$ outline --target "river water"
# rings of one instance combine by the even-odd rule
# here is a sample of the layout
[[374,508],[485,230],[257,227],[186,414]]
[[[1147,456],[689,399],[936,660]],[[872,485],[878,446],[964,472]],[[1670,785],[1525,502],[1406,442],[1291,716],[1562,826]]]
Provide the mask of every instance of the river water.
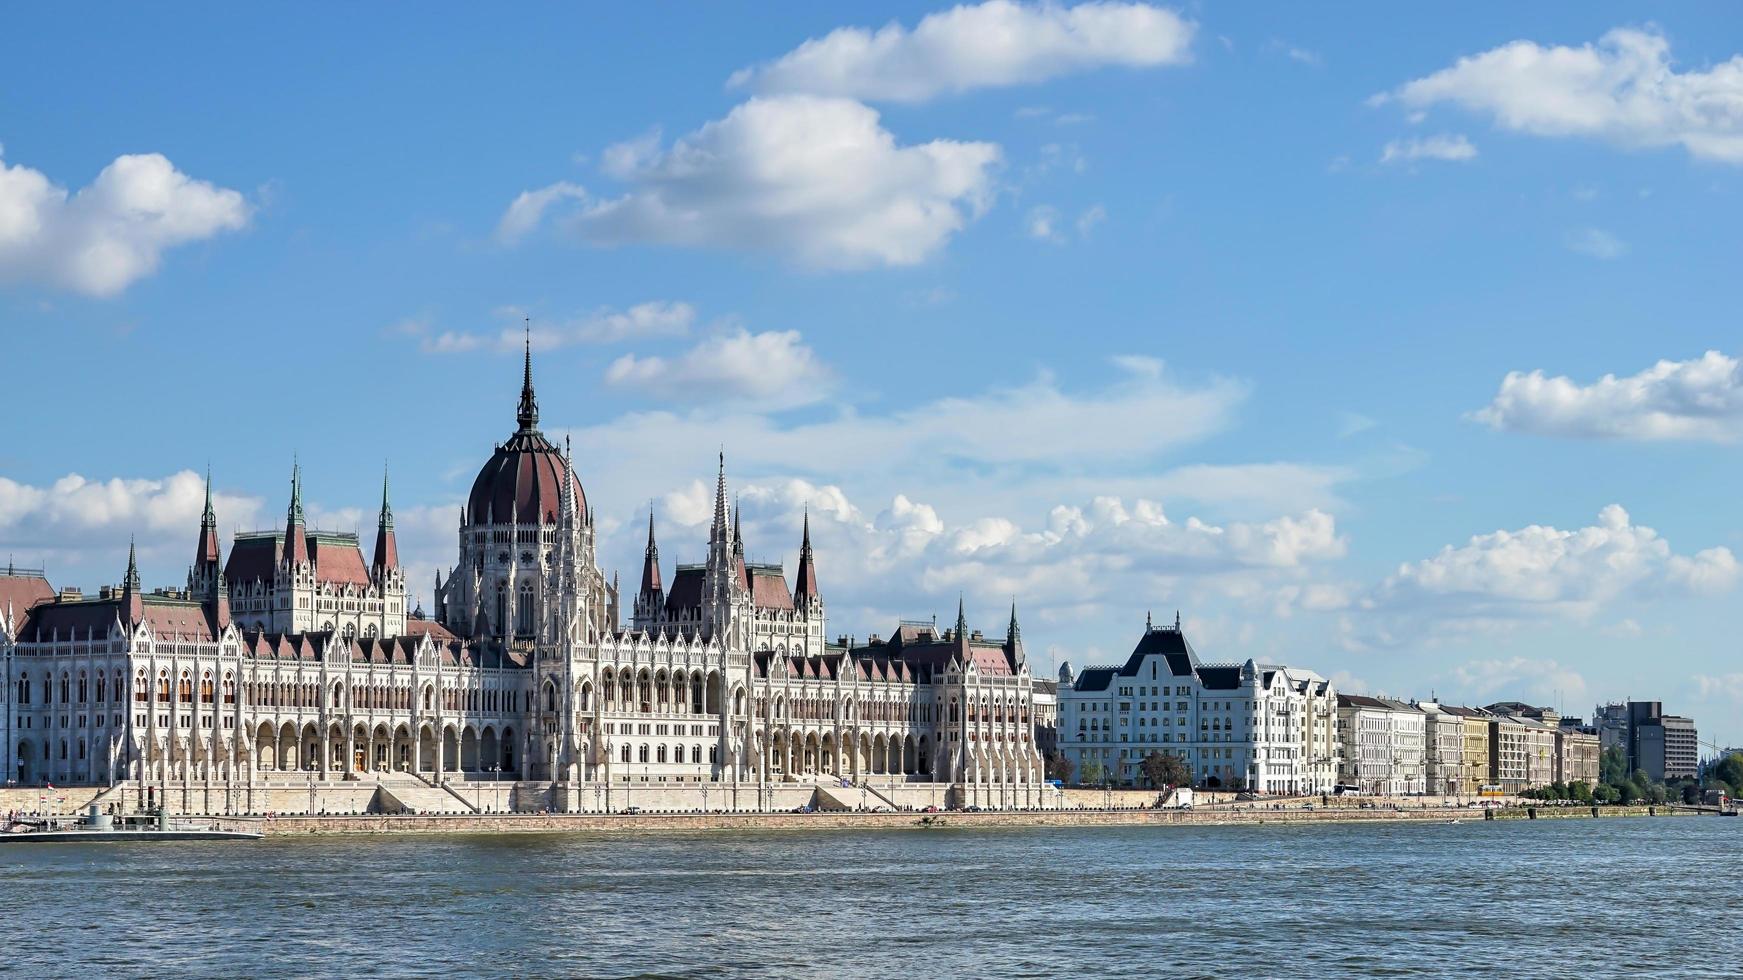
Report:
[[0,845],[0,889],[7,929],[0,973],[22,976],[379,976],[435,975],[758,977],[1326,976],[1477,975],[1494,971],[1513,976],[1734,975],[1743,959],[1743,820],[1663,818],[1350,825],[956,830],[332,837],[207,844]]

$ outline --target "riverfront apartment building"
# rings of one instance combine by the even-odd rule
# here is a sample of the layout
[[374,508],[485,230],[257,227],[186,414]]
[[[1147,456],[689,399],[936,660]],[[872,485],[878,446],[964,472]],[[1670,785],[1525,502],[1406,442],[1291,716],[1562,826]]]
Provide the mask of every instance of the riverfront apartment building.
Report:
[[1058,686],[1060,747],[1081,777],[1087,763],[1101,768],[1111,781],[1124,785],[1142,785],[1142,760],[1154,751],[1181,758],[1200,787],[1250,789],[1266,793],[1307,794],[1329,792],[1336,783],[1340,747],[1336,724],[1336,695],[1330,682],[1311,671],[1249,660],[1241,664],[1203,664],[1182,631],[1177,618],[1173,626],[1147,624],[1143,635],[1124,665],[1090,667],[1074,674],[1069,663],[1061,666]]
[[1337,699],[1338,727],[1343,748],[1340,782],[1366,793],[1386,795],[1413,795],[1427,792],[1426,714],[1414,705],[1392,699],[1340,694]]
[[1429,793],[1444,795],[1458,795],[1464,779],[1465,731],[1464,719],[1461,715],[1445,709],[1436,702],[1415,702],[1414,706],[1425,715],[1425,784]]
[[[503,778],[526,806],[562,811],[622,807],[629,788],[732,786],[732,798],[763,799],[770,784],[930,784],[943,804],[1040,807],[1048,796],[1035,732],[1053,709],[1033,684],[1014,609],[1002,636],[970,628],[960,604],[954,628],[904,621],[888,639],[826,641],[824,597],[806,520],[792,581],[781,565],[749,562],[721,460],[704,561],[662,569],[651,516],[639,588],[623,590],[597,563],[595,514],[569,451],[541,433],[528,349],[514,431],[483,463],[459,516],[457,562],[436,580],[433,612],[411,609],[385,482],[373,552],[366,556],[357,535],[316,530],[304,519],[300,473],[294,473],[283,530],[239,535],[223,556],[209,491],[185,588],[145,590],[131,551],[122,585],[89,594],[52,588],[40,571],[0,574],[0,766],[7,781],[111,784],[142,804],[153,789],[204,809],[260,809],[255,789],[325,785],[386,777],[418,784],[450,806],[465,805],[451,783]],[[1233,735],[1233,708],[1215,715],[1218,736]],[[1231,676],[1223,703],[1233,704],[1246,682]],[[1265,755],[1262,770],[1305,763]],[[1218,761],[1246,770],[1227,743]]]

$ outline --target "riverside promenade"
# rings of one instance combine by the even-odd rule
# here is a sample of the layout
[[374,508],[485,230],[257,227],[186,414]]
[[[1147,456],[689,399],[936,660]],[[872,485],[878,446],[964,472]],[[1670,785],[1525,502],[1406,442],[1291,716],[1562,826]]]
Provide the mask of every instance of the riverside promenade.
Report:
[[1335,808],[1314,810],[1219,807],[1189,810],[1122,809],[1086,809],[921,813],[907,812],[723,813],[561,814],[529,813],[436,815],[293,815],[268,818],[256,824],[269,836],[332,834],[434,834],[685,831],[893,829],[931,830],[1044,827],[1219,826],[1348,823],[1446,823],[1491,820],[1574,819],[1696,815],[1695,811],[1664,806],[1550,807],[1517,806],[1489,809],[1379,809]]

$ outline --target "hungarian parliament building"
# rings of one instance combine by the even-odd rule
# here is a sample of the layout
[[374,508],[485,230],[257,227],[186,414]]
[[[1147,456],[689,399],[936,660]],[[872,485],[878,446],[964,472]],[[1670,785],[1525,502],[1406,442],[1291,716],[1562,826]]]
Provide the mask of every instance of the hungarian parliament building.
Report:
[[1007,627],[988,635],[968,627],[959,602],[954,628],[905,621],[887,638],[827,640],[826,608],[806,520],[796,569],[747,561],[721,458],[705,561],[668,567],[661,564],[651,512],[639,584],[627,601],[596,561],[596,518],[572,459],[541,433],[528,350],[514,431],[479,470],[461,514],[457,563],[436,577],[433,610],[414,609],[398,554],[386,481],[372,550],[366,558],[358,535],[313,529],[305,521],[300,473],[293,473],[283,530],[237,534],[224,555],[209,487],[184,588],[145,589],[131,548],[122,582],[90,594],[52,586],[41,571],[0,570],[0,645],[6,782],[111,786],[128,803],[175,799],[191,809],[267,810],[256,789],[306,785],[313,809],[317,788],[399,781],[415,792],[463,801],[475,781],[517,786],[506,806],[572,811],[618,808],[679,789],[717,794],[710,808],[764,806],[802,787],[894,802],[919,786],[944,806],[1027,807],[1050,805],[1039,740],[1053,725],[1052,685],[1031,678],[1014,607]]

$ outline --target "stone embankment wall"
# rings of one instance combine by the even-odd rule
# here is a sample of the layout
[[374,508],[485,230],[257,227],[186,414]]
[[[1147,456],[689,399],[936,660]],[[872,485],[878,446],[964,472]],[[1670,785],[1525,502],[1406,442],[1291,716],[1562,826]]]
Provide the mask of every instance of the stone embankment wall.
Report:
[[[0,787],[0,817],[9,812],[33,812],[50,811],[63,814],[84,810],[92,800],[104,791],[104,787],[91,787],[87,786],[50,789],[35,787]],[[42,801],[43,796],[49,798],[47,802]]]
[[[356,833],[503,833],[584,831],[704,831],[838,829],[955,829],[999,827],[1167,826],[1224,826],[1331,823],[1479,821],[1485,819],[1482,811],[1345,809],[1276,811],[1204,809],[1181,811],[1083,809],[1012,812],[946,813],[939,814],[823,812],[807,814],[782,813],[496,814],[449,816],[278,817],[264,822],[264,832],[273,835]],[[1647,807],[1604,807],[1595,812],[1603,817],[1678,815],[1686,811]],[[1593,817],[1593,808],[1538,808],[1538,818]],[[1531,819],[1527,807],[1493,811],[1495,819]]]

